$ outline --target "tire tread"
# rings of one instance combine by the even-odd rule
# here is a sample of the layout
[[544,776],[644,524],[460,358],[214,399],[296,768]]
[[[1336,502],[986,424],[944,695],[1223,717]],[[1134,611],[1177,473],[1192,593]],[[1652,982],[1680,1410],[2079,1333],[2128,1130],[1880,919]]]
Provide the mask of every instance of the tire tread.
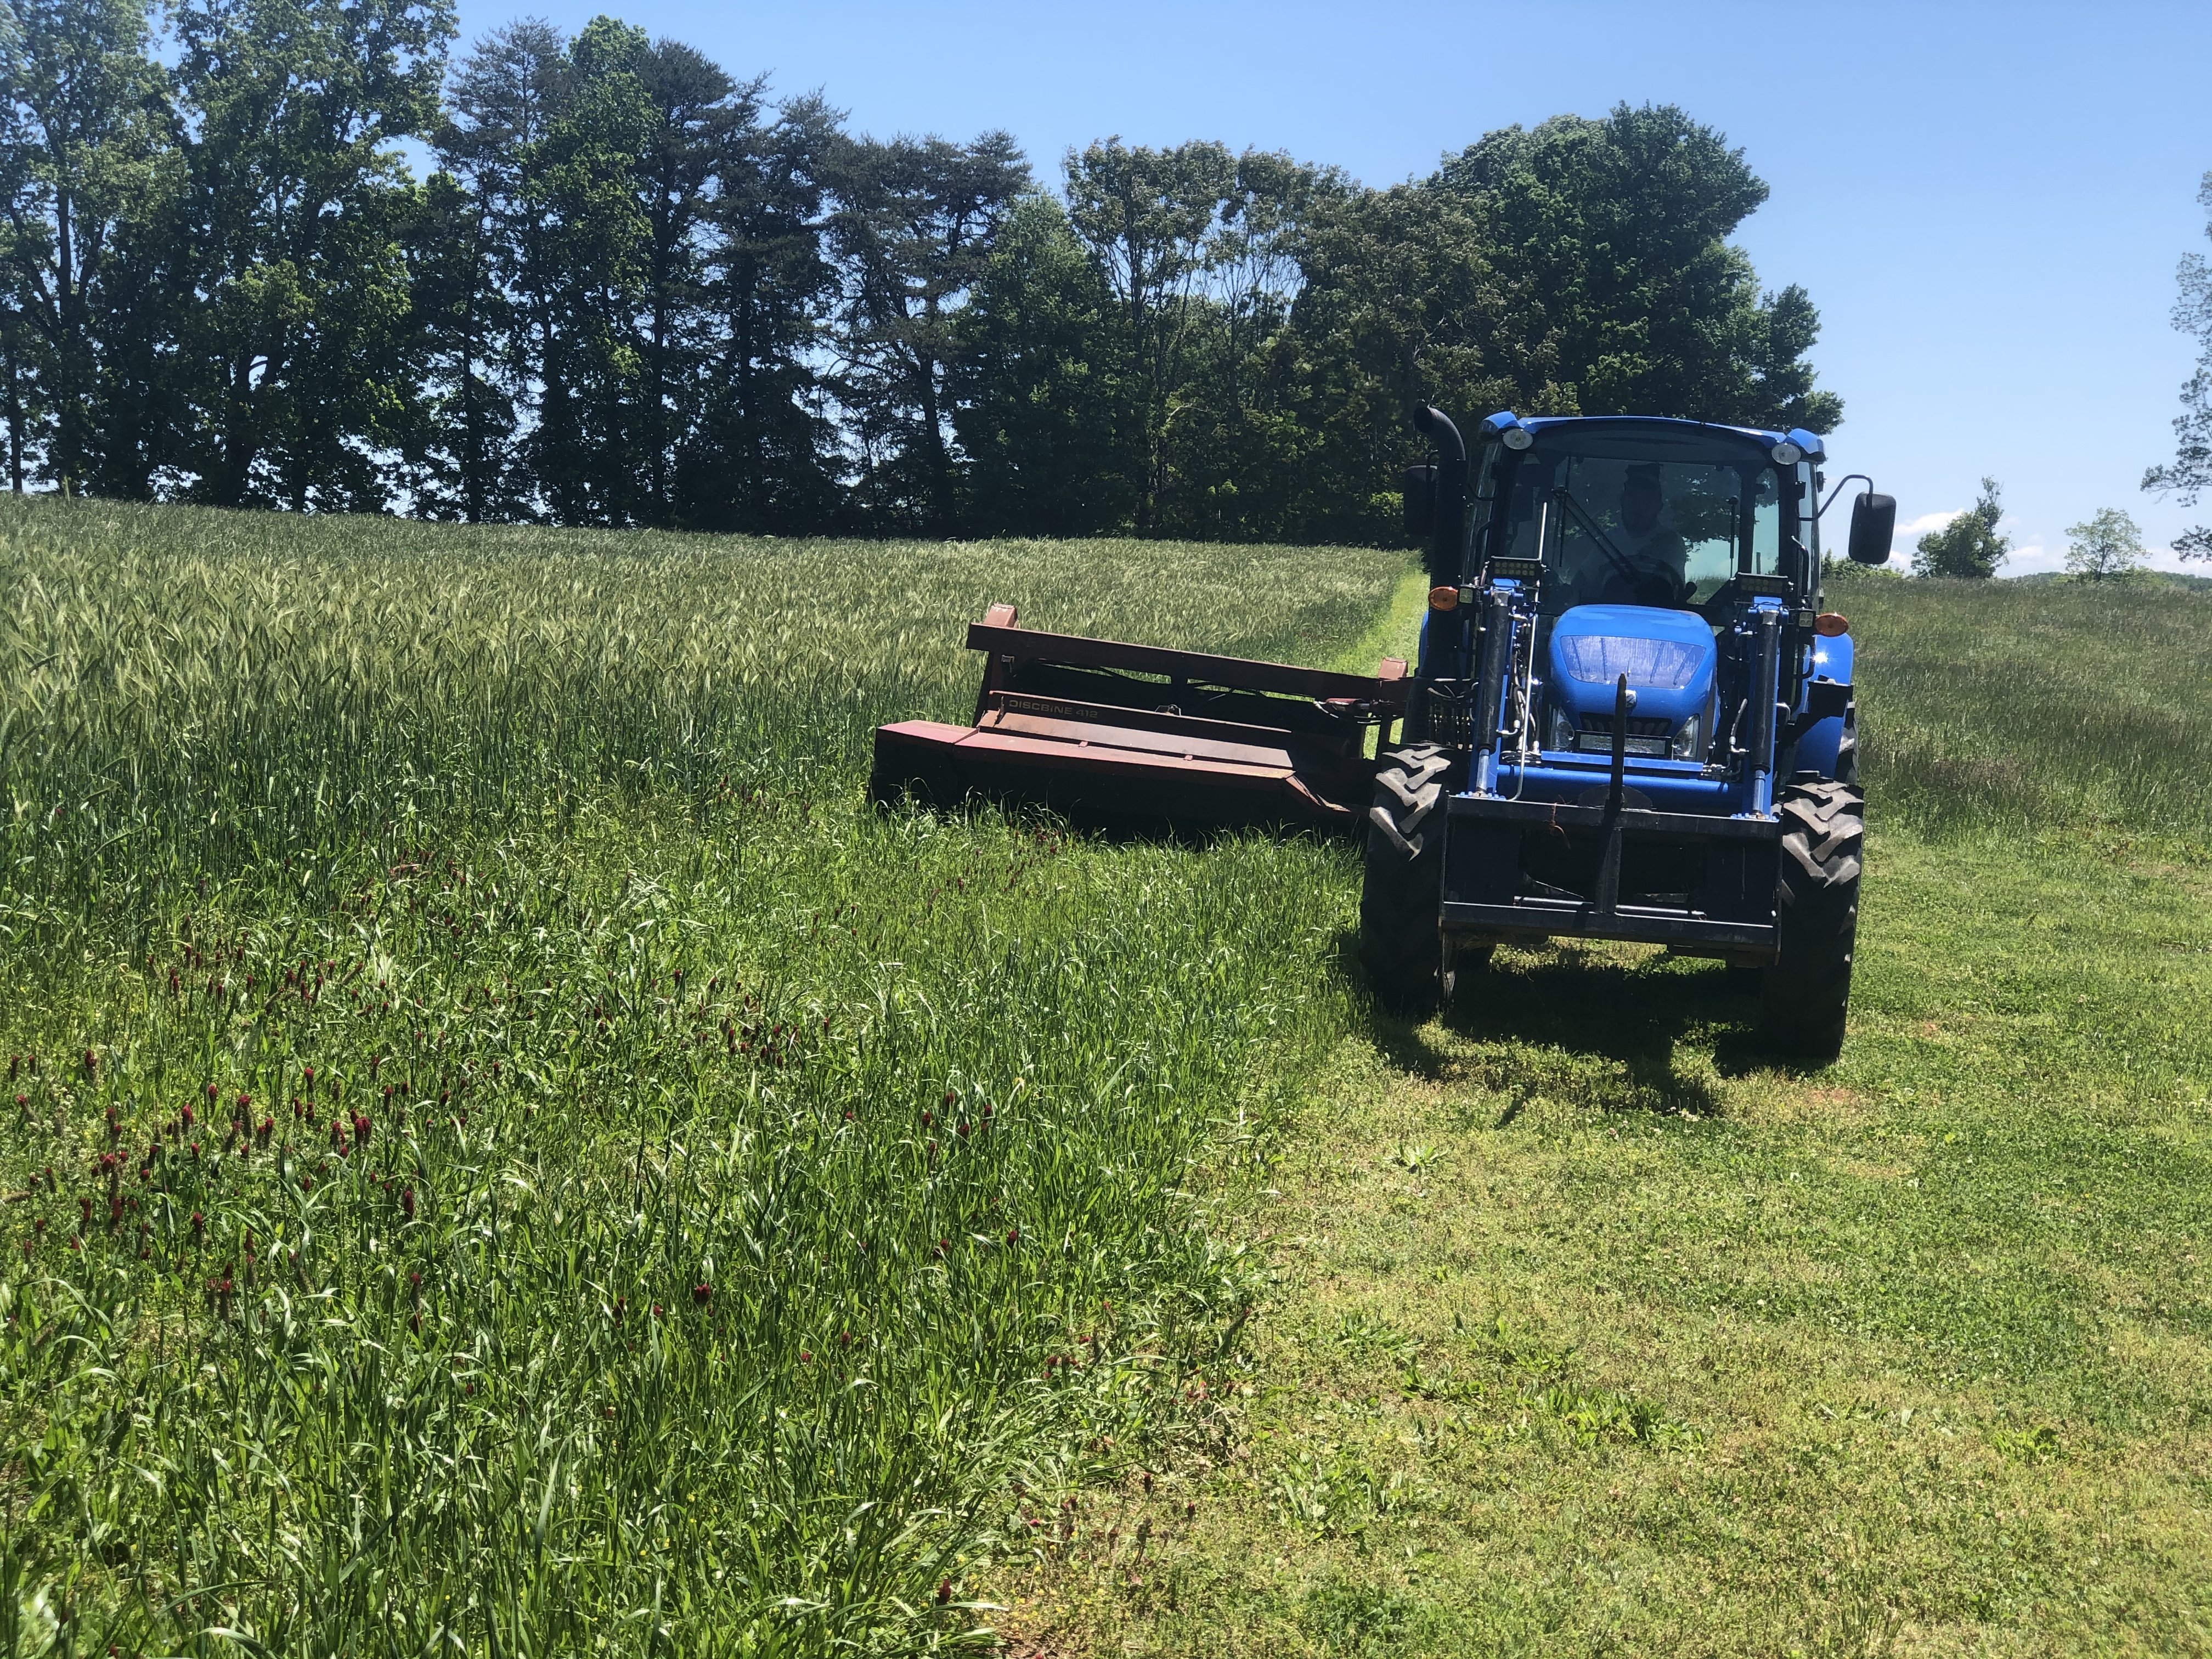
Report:
[[1358,940],[1358,957],[1376,1000],[1394,1012],[1412,1016],[1431,1014],[1449,1001],[1454,984],[1441,930],[1442,837],[1424,828],[1445,795],[1458,757],[1441,745],[1416,744],[1385,752],[1378,766],[1364,854]]
[[1855,784],[1841,780],[1819,780],[1787,785],[1775,808],[1784,825],[1777,894],[1778,961],[1763,974],[1761,989],[1765,1023],[1770,1036],[1790,1051],[1810,1058],[1832,1059],[1839,1049],[1844,1031],[1855,945],[1858,893],[1863,867],[1864,798]]

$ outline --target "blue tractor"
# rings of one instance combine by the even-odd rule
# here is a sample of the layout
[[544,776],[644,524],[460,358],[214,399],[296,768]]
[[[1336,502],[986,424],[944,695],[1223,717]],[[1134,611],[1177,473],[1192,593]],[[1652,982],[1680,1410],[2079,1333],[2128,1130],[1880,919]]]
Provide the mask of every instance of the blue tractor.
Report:
[[[1398,741],[1380,755],[1367,827],[1358,950],[1382,1002],[1409,1016],[1435,1012],[1499,944],[1563,936],[1648,942],[1756,974],[1767,1036],[1779,1048],[1811,1059],[1834,1055],[1843,1036],[1852,966],[1863,836],[1851,639],[1844,618],[1821,608],[1821,437],[1654,417],[1486,418],[1475,431],[1474,456],[1448,417],[1428,408],[1417,419],[1439,457],[1406,478],[1408,525],[1425,536],[1432,589]],[[1867,564],[1887,559],[1896,507],[1864,481],[1853,510],[1848,556]]]

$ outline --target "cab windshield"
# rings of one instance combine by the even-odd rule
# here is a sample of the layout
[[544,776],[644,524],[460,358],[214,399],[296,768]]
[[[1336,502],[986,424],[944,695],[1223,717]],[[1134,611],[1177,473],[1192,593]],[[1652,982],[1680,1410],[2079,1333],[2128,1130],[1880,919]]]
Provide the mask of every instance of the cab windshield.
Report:
[[1490,554],[1543,560],[1548,569],[1542,610],[1551,614],[1581,604],[1614,603],[1690,608],[1707,602],[1739,572],[1778,574],[1784,562],[1783,483],[1772,465],[1749,453],[1686,459],[1676,445],[1660,452],[1632,440],[1607,444],[1594,433],[1567,453],[1542,443],[1516,458],[1492,522]]

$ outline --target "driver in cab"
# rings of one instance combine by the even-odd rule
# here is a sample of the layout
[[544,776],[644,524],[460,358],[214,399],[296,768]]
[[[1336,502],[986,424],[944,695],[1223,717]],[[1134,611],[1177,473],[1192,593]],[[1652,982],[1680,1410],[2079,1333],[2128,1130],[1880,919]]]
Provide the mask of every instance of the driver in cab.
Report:
[[1633,465],[1626,470],[1619,500],[1619,526],[1604,535],[1609,545],[1589,546],[1572,582],[1572,603],[1632,604],[1671,608],[1680,604],[1686,588],[1687,547],[1680,535],[1661,521],[1664,502],[1658,465]]

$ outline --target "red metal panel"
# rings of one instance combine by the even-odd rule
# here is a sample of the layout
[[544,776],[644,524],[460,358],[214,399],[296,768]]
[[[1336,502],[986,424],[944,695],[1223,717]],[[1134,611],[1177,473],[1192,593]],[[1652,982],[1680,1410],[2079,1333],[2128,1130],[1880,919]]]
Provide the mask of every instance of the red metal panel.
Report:
[[1164,675],[1206,684],[1319,698],[1354,698],[1402,708],[1407,694],[1407,682],[1263,661],[986,624],[970,623],[966,641],[968,647],[1003,656],[1088,667]]
[[1118,815],[1243,822],[1275,817],[1332,823],[1350,820],[1354,807],[1326,798],[1281,750],[1267,762],[1128,747],[1117,739],[1152,734],[1113,733],[1117,742],[1091,742],[1068,734],[1042,735],[995,727],[972,728],[931,721],[908,721],[878,728],[876,773],[880,790],[901,781],[922,785],[923,792],[940,799],[966,793],[1017,793]]
[[[1366,726],[1378,720],[1386,734],[1407,702],[1405,663],[1387,658],[1373,677],[1020,629],[1013,605],[999,604],[968,629],[968,646],[988,653],[974,726],[915,720],[878,728],[872,789],[882,799],[909,791],[950,805],[970,793],[1027,799],[1081,815],[1217,823],[1303,822],[1340,828],[1355,824],[1371,792],[1374,763],[1364,756]],[[1114,680],[1115,673],[1164,676],[1190,690],[1212,717],[1152,704],[1167,689],[1142,679]],[[1317,718],[1311,704],[1330,704],[1337,720]]]

